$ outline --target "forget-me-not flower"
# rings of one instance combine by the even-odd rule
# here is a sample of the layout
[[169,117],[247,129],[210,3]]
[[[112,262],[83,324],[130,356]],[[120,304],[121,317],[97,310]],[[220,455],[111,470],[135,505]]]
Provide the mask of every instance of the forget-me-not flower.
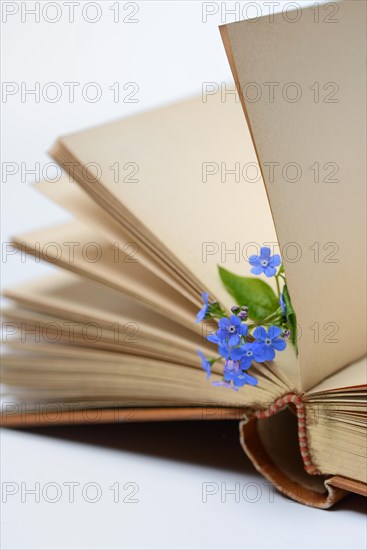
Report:
[[231,350],[230,351],[230,359],[241,361],[240,362],[241,369],[246,370],[250,367],[254,359],[257,362],[261,362],[265,361],[264,354],[262,348],[255,342],[251,343],[247,343]]
[[251,273],[258,275],[264,273],[267,277],[271,277],[275,275],[277,270],[276,269],[281,263],[280,255],[276,254],[271,257],[271,251],[269,247],[262,247],[260,250],[260,255],[253,255],[249,257],[249,262],[252,266]]
[[206,337],[208,341],[217,345],[219,354],[226,359],[230,358],[229,357],[229,349],[227,343],[219,338],[218,338],[217,334],[210,334]]
[[249,375],[241,369],[241,365],[239,361],[228,360],[225,364],[224,369],[224,379],[225,381],[233,384],[236,388],[244,386],[246,384],[257,385],[258,381],[255,377]]
[[253,335],[256,340],[254,344],[258,353],[263,357],[262,361],[266,361],[273,360],[275,356],[275,350],[279,351],[283,351],[286,347],[286,343],[284,339],[280,337],[282,333],[282,328],[275,326],[270,326],[268,331],[263,327],[258,327],[254,330]]
[[281,292],[280,296],[279,303],[281,307],[283,315],[286,316],[286,305],[285,303],[283,294]]
[[208,303],[209,297],[209,293],[207,292],[202,292],[202,294],[201,295],[204,303],[202,308],[197,314],[196,320],[195,323],[198,323],[204,320],[208,310],[209,306],[209,301]]
[[200,356],[201,360],[202,367],[206,373],[206,377],[207,379],[210,377],[211,373],[211,365],[210,363],[201,350],[197,350],[198,355]]
[[242,337],[246,336],[248,332],[248,326],[242,322],[240,318],[233,314],[229,318],[223,318],[218,321],[219,328],[216,334],[218,338],[222,343],[227,342],[230,347],[237,346],[240,342]]

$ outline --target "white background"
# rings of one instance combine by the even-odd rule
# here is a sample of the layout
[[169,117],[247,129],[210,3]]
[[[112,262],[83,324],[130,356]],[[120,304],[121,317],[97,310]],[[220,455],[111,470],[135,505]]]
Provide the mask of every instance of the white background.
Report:
[[[1,436],[1,477],[3,493],[1,546],[5,549],[216,548],[301,549],[357,549],[366,547],[366,527],[362,498],[353,496],[328,512],[311,509],[289,501],[272,491],[239,450],[236,425],[232,424],[181,424],[53,428],[27,432],[3,430]],[[40,22],[26,10],[35,9],[36,2],[2,2],[2,79],[9,91],[13,85],[14,95],[2,95],[2,238],[6,243],[13,234],[65,220],[69,215],[39,196],[28,184],[39,179],[49,158],[45,154],[57,136],[199,93],[204,82],[231,83],[231,76],[217,26],[234,19],[227,9],[237,9],[249,3],[221,2],[157,2],[120,3],[120,13],[115,23],[117,2],[99,2],[100,13],[86,2],[75,2],[74,23],[66,2],[40,2]],[[53,270],[32,260],[22,264],[19,257],[3,257],[3,282],[5,286]],[[81,91],[94,93],[84,85],[96,82],[103,95],[98,102],[88,102]],[[134,82],[137,104],[121,101],[133,87],[123,90],[124,84]],[[123,488],[129,482],[138,485],[137,502],[122,502],[136,485]],[[218,491],[203,502],[203,484],[208,482]],[[74,102],[70,102],[69,89],[64,82],[77,82]],[[55,82],[62,95],[58,101],[50,102],[55,90],[47,86]],[[121,99],[116,102],[110,87],[119,82]],[[239,502],[225,490],[237,487],[240,492]],[[40,86],[39,101],[25,91]],[[69,482],[76,483],[74,501],[70,503]],[[40,502],[25,490],[36,487]],[[119,502],[110,486],[120,486]],[[37,161],[40,165],[36,175],[26,172],[36,168]],[[99,500],[93,503],[96,488],[100,491]],[[12,488],[15,494],[6,497],[4,491]],[[216,11],[204,20],[205,11]],[[262,6],[264,15],[270,9]],[[13,169],[15,174],[3,173]]]

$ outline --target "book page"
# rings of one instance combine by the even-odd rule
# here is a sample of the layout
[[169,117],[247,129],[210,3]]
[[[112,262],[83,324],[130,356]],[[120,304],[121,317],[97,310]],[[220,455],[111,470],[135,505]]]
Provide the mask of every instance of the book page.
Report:
[[[163,254],[167,262],[172,261],[181,272],[190,274],[199,291],[209,290],[212,296],[229,308],[233,305],[233,300],[224,289],[218,274],[218,264],[240,275],[250,274],[247,258],[266,242],[274,243],[276,238],[272,219],[255,154],[248,130],[241,119],[241,108],[232,93],[232,102],[222,102],[220,95],[200,97],[64,137],[59,142],[83,167],[93,162],[98,164],[100,178],[84,187],[95,200],[108,202],[109,208],[118,219],[154,246],[158,254]],[[121,181],[116,181],[116,162],[121,169],[131,162],[136,168],[135,181],[122,181],[125,171],[120,174]],[[81,182],[76,173],[75,179]]]
[[328,376],[365,354],[366,339],[366,212],[366,67],[365,22],[366,3],[352,0],[335,4],[325,7],[316,19],[315,7],[227,25],[220,29],[254,140],[273,214],[291,296],[299,324],[299,357],[303,390],[307,390]]
[[363,358],[351,364],[324,380],[319,384],[311,389],[306,395],[313,395],[318,393],[337,392],[339,396],[342,391],[346,393],[353,390],[353,395],[355,395],[356,391],[364,386],[367,386],[367,358],[363,356]]
[[53,182],[43,181],[35,185],[35,188],[50,199],[57,203],[83,222],[85,225],[92,226],[97,223],[99,232],[123,251],[136,249],[135,257],[143,266],[179,292],[198,307],[201,305],[201,298],[193,294],[192,288],[186,288],[184,279],[179,280],[174,279],[171,273],[167,272],[166,266],[159,265],[155,258],[151,258],[145,251],[142,246],[142,242],[131,241],[128,234],[124,230],[109,214],[94,201],[73,181],[64,175],[60,180],[54,183]]
[[132,298],[197,333],[201,335],[201,327],[194,323],[196,308],[180,294],[146,269],[141,263],[134,261],[134,257],[119,250],[116,257],[116,247],[106,239],[97,237],[95,230],[76,221],[21,235],[14,238],[14,243],[20,250],[25,251],[67,270],[107,286]]
[[4,325],[10,337],[6,341],[6,348],[10,350],[15,348],[23,352],[30,351],[38,353],[40,350],[57,357],[75,349],[80,351],[94,349],[134,355],[156,359],[164,360],[194,368],[198,367],[197,352],[194,345],[188,346],[177,345],[174,339],[153,339],[144,326],[131,323],[118,326],[107,327],[95,322],[74,321],[69,318],[50,315],[17,307],[3,310]]
[[[162,406],[166,405],[185,406],[195,405],[240,406],[250,403],[255,406],[263,402],[268,403],[287,392],[287,384],[275,385],[261,366],[254,364],[250,371],[260,380],[257,387],[246,385],[241,393],[229,391],[222,387],[215,387],[207,382],[200,366],[190,368],[186,366],[151,358],[94,349],[79,350],[74,354],[69,348],[64,356],[45,351],[44,346],[38,346],[36,354],[29,353],[30,345],[24,344],[27,351],[27,365],[21,350],[18,354],[4,355],[2,379],[9,393],[19,394],[25,397],[27,392],[45,400],[61,401],[74,399],[79,400],[108,400],[118,402],[122,406]],[[219,365],[213,368],[213,379],[219,381],[222,377]],[[271,374],[275,379],[277,371],[275,366]]]
[[39,278],[7,290],[4,295],[25,307],[50,315],[59,316],[82,323],[94,322],[117,331],[115,336],[119,336],[119,331],[126,326],[128,330],[132,325],[137,327],[138,339],[130,338],[133,342],[139,340],[142,333],[148,334],[151,339],[168,341],[179,349],[183,346],[195,349],[200,346],[211,346],[208,342],[204,341],[201,335],[197,335],[156,312],[123,294],[117,293],[106,287],[98,285],[93,282],[64,271],[57,274]]

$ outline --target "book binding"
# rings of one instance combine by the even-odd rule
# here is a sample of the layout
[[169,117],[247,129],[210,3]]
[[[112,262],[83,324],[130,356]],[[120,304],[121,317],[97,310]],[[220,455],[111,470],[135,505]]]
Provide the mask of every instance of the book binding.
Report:
[[[352,492],[367,497],[367,484],[362,482],[335,475],[329,476],[320,474],[317,467],[313,462],[308,442],[306,413],[304,403],[300,395],[290,393],[274,401],[267,409],[249,412],[244,420],[239,423],[240,439],[243,450],[250,459],[258,472],[271,482],[275,488],[287,497],[306,505],[323,509],[328,509]],[[269,443],[269,438],[264,436],[264,429],[263,422],[286,410],[291,411],[296,418],[297,426],[297,442],[299,449],[299,463],[297,468],[290,467],[280,460],[276,452],[277,447]],[[285,436],[291,438],[290,430],[286,430]],[[281,437],[281,433],[275,433],[272,437]],[[268,425],[267,430],[273,430],[274,426]]]

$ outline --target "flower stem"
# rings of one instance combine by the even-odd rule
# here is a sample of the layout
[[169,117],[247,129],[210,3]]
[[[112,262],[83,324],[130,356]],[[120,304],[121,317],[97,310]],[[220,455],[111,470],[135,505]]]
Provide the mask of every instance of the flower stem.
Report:
[[269,322],[277,319],[280,318],[281,312],[281,308],[278,308],[277,310],[260,321],[248,325],[250,329],[251,328],[259,326],[266,324],[269,324]]
[[278,299],[280,299],[280,292],[279,275],[281,274],[277,273],[279,274],[275,275],[276,284],[277,288]]

